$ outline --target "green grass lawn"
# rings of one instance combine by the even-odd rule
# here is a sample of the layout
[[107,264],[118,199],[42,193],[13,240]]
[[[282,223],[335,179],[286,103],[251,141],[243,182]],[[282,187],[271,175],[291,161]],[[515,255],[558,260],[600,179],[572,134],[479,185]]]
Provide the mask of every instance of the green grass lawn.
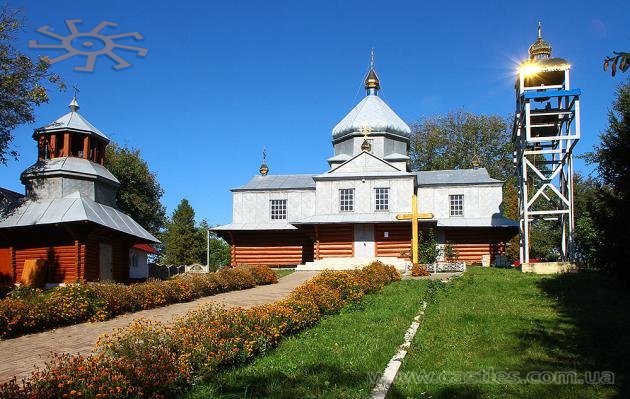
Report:
[[[450,284],[441,286],[429,304],[423,323],[401,368],[398,378],[390,391],[389,398],[591,398],[630,397],[628,385],[628,364],[630,357],[630,295],[600,275],[586,272],[546,277],[521,273],[515,270],[481,269],[474,268]],[[473,371],[518,372],[523,376],[530,371],[575,371],[581,374],[587,371],[599,370],[614,371],[615,385],[457,383],[423,382],[417,380],[420,373]]]
[[377,294],[367,295],[360,303],[344,308],[340,314],[326,317],[315,326],[285,341],[275,350],[246,366],[218,373],[209,381],[197,385],[185,398],[256,398],[260,397],[281,398],[364,398],[368,396],[373,385],[368,378],[368,373],[378,373],[382,371],[402,340],[405,331],[418,311],[428,282],[408,280],[390,284]]
[[296,270],[294,269],[273,269],[279,278],[281,278],[293,273]]

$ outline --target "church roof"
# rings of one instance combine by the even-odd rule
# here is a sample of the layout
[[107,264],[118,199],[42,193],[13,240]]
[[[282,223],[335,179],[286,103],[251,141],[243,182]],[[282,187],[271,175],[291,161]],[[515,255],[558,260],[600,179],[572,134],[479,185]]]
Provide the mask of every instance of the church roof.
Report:
[[367,127],[372,132],[387,132],[408,137],[412,134],[409,127],[378,95],[368,95],[347,114],[332,130],[333,140],[360,130]]
[[31,174],[35,175],[39,174],[49,176],[59,173],[66,175],[73,175],[79,177],[99,177],[113,182],[119,184],[118,180],[108,169],[101,165],[82,158],[72,157],[61,157],[40,161],[29,167],[23,172],[22,176]]
[[145,241],[158,243],[158,240],[130,217],[115,208],[96,202],[76,192],[65,197],[61,198],[38,200],[26,200],[20,205],[13,209],[7,210],[0,216],[0,228],[7,228],[38,225],[87,221],[139,238]]
[[44,132],[54,132],[67,130],[96,135],[109,142],[109,138],[78,113],[79,106],[75,97],[69,105],[71,112],[68,113],[62,116],[53,122],[36,130],[35,133]]
[[277,175],[255,176],[248,182],[244,185],[233,189],[230,191],[245,191],[262,190],[285,189],[315,189],[315,182],[312,177],[315,175],[307,174],[301,175]]
[[14,202],[24,197],[24,195],[11,190],[0,187],[0,202],[1,204],[3,200],[5,200],[9,202]]
[[242,230],[248,230],[252,231],[257,230],[297,230],[297,228],[291,224],[287,223],[276,223],[232,223],[224,225],[218,226],[213,227],[208,230],[213,231],[219,231]]
[[502,181],[491,178],[485,168],[480,168],[476,169],[467,169],[445,170],[423,171],[415,172],[419,186],[434,185],[463,184],[486,184],[495,183],[502,184]]
[[[346,213],[326,214],[320,214],[311,216],[290,222],[290,223],[295,225],[312,224],[324,224],[347,223],[405,223],[405,221],[400,221],[396,219],[396,213],[386,212],[360,213],[350,212],[344,212]],[[422,222],[435,222],[434,218],[427,220],[422,220]]]

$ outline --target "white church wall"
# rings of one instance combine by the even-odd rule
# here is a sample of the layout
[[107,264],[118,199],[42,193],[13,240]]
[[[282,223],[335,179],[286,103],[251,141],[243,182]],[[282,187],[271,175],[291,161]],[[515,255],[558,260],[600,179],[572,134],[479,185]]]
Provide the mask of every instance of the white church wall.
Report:
[[407,169],[407,165],[406,161],[397,161],[395,162],[389,162],[390,164],[396,168],[401,171],[406,171]]
[[384,161],[381,160],[373,156],[365,154],[361,154],[352,160],[342,165],[331,173],[337,174],[342,173],[359,173],[367,175],[372,172],[396,172],[397,170]]
[[354,213],[372,213],[377,212],[375,209],[375,188],[389,188],[389,213],[410,212],[411,197],[413,192],[413,177],[408,177],[395,179],[373,179],[367,178],[363,180],[359,179],[347,180],[325,180],[316,182],[316,198],[317,214],[336,214],[341,213],[339,202],[339,189],[354,189]]
[[403,154],[407,154],[407,143],[403,141],[391,139],[392,138],[385,138],[384,147],[384,154],[387,155],[394,153]]
[[[371,134],[367,137],[372,147],[370,153],[380,158],[393,153],[407,154],[407,142],[375,134]],[[335,144],[334,147],[334,155],[345,154],[353,156],[362,152],[362,147],[365,137],[360,135],[357,135]]]
[[[296,220],[313,215],[315,210],[315,194],[314,190],[291,190],[281,191],[275,190],[273,191],[241,191],[233,193],[233,223],[273,223],[271,222],[285,223],[292,220]],[[270,201],[276,199],[287,199],[287,220],[271,220],[270,211]]]
[[[370,153],[382,159],[384,155],[384,136],[368,136],[368,140],[371,145],[371,149]],[[363,151],[361,147],[365,139],[363,136],[353,138],[353,155],[359,154]]]
[[441,186],[419,187],[417,192],[418,198],[418,207],[420,212],[430,212],[434,214],[436,218],[450,218],[450,208],[449,195],[464,194],[464,218],[472,218],[489,217],[500,212],[500,205],[502,201],[502,185],[472,185],[468,186],[460,185],[452,185],[450,186]]
[[337,155],[342,154],[346,154],[350,156],[352,156],[353,152],[353,140],[345,140],[334,145],[334,154]]

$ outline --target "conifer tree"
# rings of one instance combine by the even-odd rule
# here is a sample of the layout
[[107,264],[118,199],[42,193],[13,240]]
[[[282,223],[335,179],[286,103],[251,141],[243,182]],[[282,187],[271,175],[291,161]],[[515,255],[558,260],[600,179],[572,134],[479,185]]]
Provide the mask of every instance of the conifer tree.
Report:
[[162,255],[162,264],[187,265],[198,263],[203,254],[199,251],[204,247],[204,242],[203,238],[195,224],[195,214],[194,210],[187,199],[182,199],[167,223],[166,231],[162,235],[162,239],[164,246],[164,251]]

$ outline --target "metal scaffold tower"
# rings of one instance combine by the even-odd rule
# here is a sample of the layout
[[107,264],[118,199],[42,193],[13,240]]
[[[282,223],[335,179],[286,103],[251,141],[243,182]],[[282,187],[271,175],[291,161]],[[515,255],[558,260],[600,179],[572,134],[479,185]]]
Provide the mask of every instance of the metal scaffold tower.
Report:
[[516,84],[516,109],[513,130],[513,138],[516,145],[514,162],[516,167],[518,190],[520,233],[520,261],[527,264],[530,260],[530,237],[532,229],[536,228],[536,221],[543,219],[558,221],[561,230],[560,257],[562,261],[574,261],[573,158],[572,151],[580,137],[580,89],[570,89],[570,64],[562,58],[551,58],[551,45],[542,39],[540,23],[538,29],[538,38],[529,48],[530,58],[519,66]]

